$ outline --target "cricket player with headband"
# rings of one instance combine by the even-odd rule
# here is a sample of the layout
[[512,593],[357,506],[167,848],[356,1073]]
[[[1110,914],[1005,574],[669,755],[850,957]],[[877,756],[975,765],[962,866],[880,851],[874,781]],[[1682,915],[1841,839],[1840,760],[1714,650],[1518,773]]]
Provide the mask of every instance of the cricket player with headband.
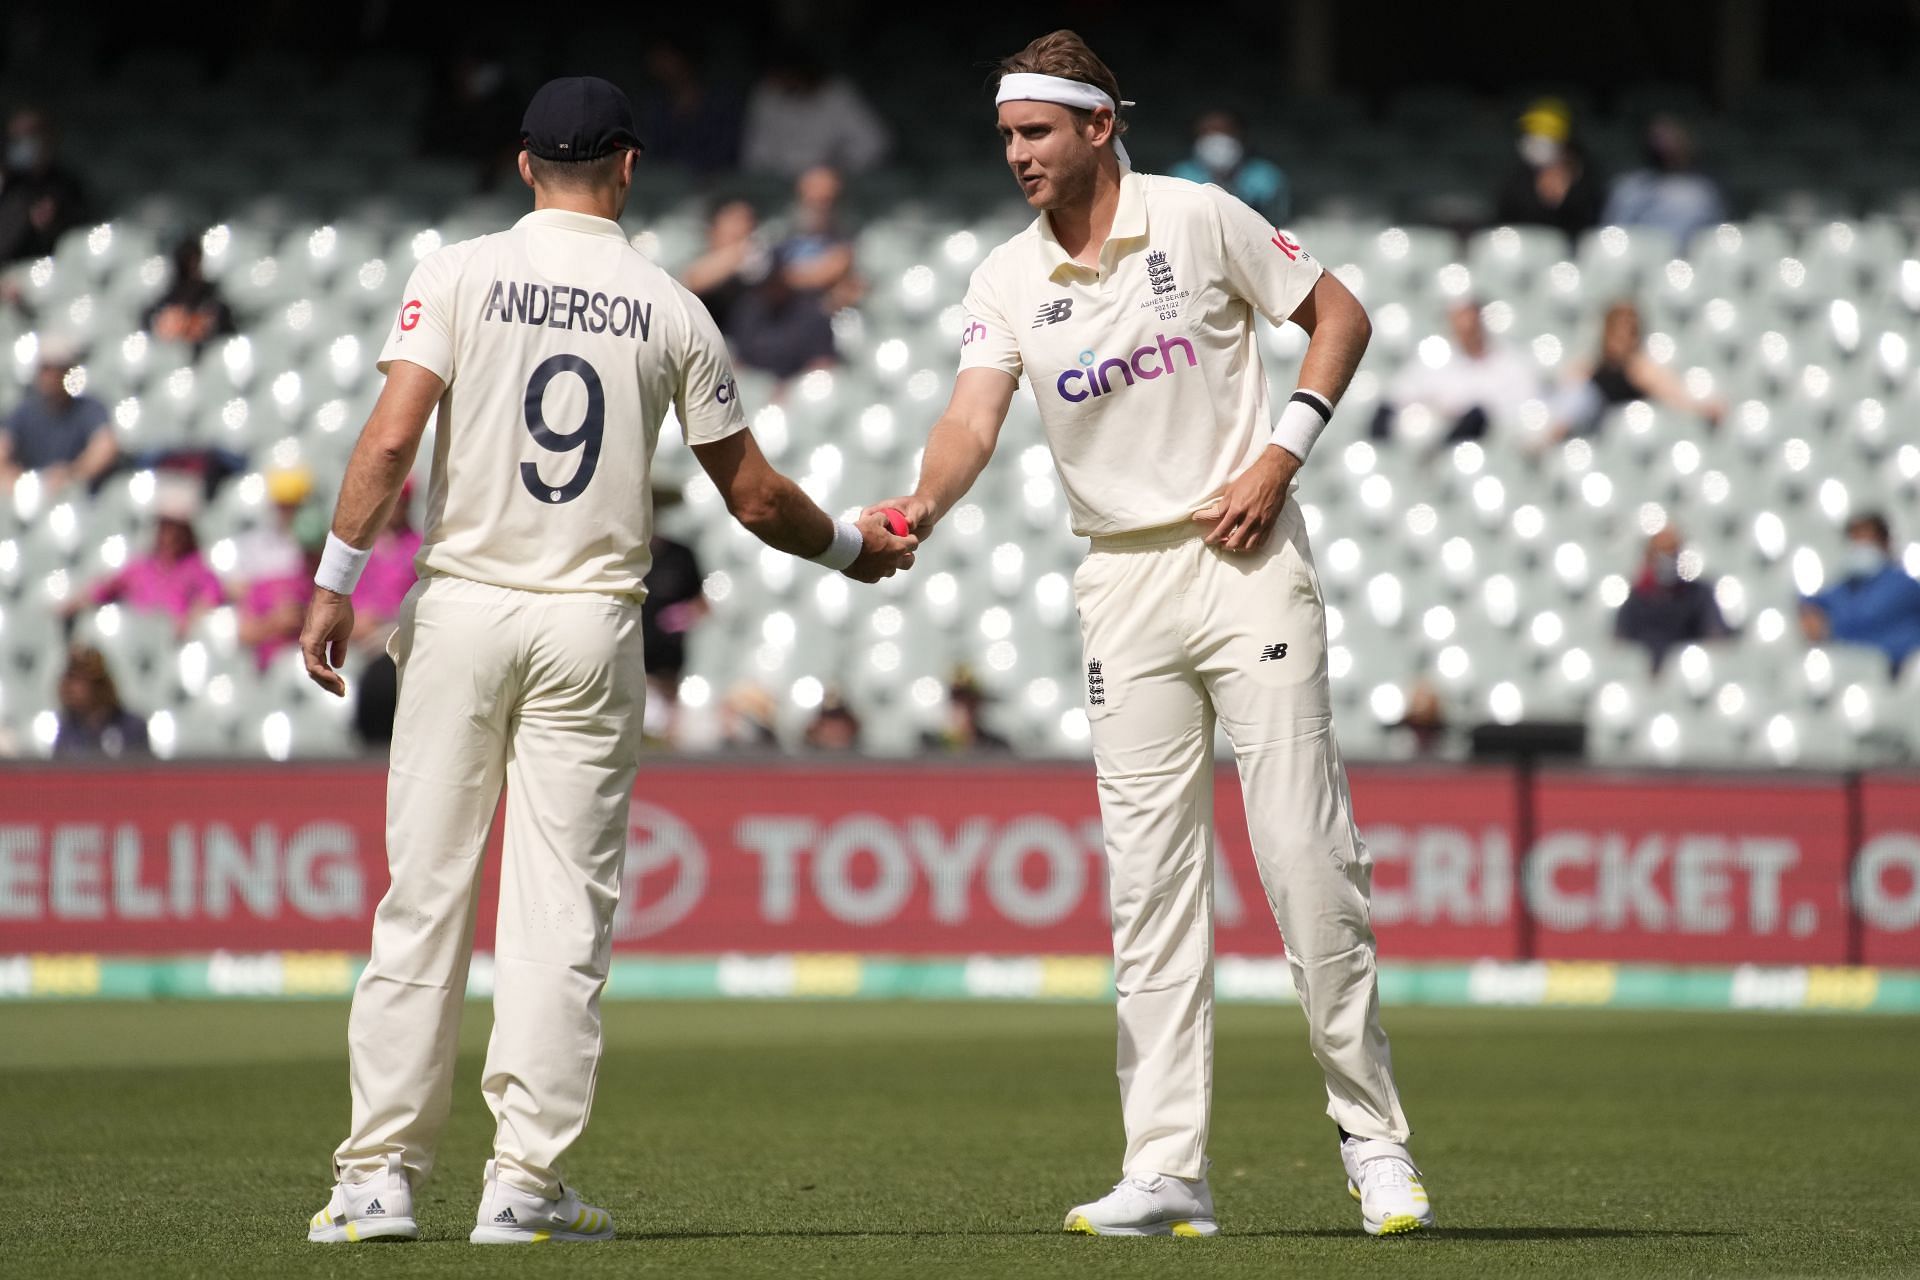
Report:
[[[1371,329],[1362,306],[1291,237],[1219,187],[1133,172],[1120,139],[1122,101],[1113,74],[1072,31],[1044,36],[1001,64],[996,103],[1006,159],[1038,219],[989,254],[971,277],[957,379],[949,405],[930,432],[916,493],[876,506],[898,508],[923,539],[989,461],[1019,377],[1028,376],[1077,531],[1092,543],[1074,579],[1085,649],[1088,711],[1108,858],[1118,1006],[1118,1073],[1127,1141],[1122,1179],[1110,1194],[1067,1213],[1067,1230],[1104,1235],[1211,1235],[1218,1231],[1207,1177],[1212,1055],[1212,748],[1217,723],[1228,734],[1240,768],[1255,860],[1278,924],[1340,1136],[1342,1161],[1368,1233],[1412,1232],[1434,1221],[1405,1142],[1409,1136],[1378,1015],[1375,946],[1369,918],[1370,861],[1354,825],[1343,766],[1332,731],[1322,600],[1293,484],[1363,354]],[[1296,322],[1310,334],[1297,392],[1273,416],[1255,343],[1254,316]]]
[[309,674],[336,695],[353,620],[351,591],[407,475],[429,419],[437,417],[419,581],[405,605],[392,643],[400,684],[389,777],[387,842],[392,884],[375,913],[371,959],[356,988],[349,1022],[351,1130],[333,1155],[337,1186],[308,1231],[318,1243],[417,1237],[412,1197],[429,1173],[449,1109],[481,860],[503,784],[507,792],[494,971],[495,1019],[481,1086],[497,1127],[472,1240],[481,1243],[606,1240],[613,1220],[560,1182],[561,1163],[587,1122],[601,1050],[600,994],[607,976],[646,691],[640,614],[652,522],[650,464],[668,407],[733,515],[769,545],[870,582],[911,564],[915,540],[886,533],[882,518],[837,522],[770,466],[747,429],[723,339],[700,302],[630,245],[619,224],[641,147],[628,98],[604,79],[571,77],[542,86],[524,116],[519,166],[536,208],[509,230],[441,248],[418,264],[378,364],[387,381],[350,459],[301,641]]

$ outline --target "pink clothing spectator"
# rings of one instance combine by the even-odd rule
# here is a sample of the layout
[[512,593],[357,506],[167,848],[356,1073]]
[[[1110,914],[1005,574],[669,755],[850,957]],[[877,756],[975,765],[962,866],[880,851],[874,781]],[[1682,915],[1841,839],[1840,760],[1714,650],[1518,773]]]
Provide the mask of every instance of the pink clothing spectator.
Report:
[[383,533],[376,541],[353,598],[356,610],[386,621],[396,617],[403,600],[416,581],[414,560],[424,541],[420,533],[403,527],[399,531]]
[[225,596],[221,583],[196,552],[190,552],[168,564],[155,555],[141,556],[93,589],[90,599],[93,604],[120,603],[131,609],[169,614],[183,629],[200,610],[221,604]]
[[249,584],[242,599],[243,640],[250,630],[259,670],[267,670],[276,655],[297,642],[307,606],[313,591],[312,574],[304,568],[299,572],[262,579]]

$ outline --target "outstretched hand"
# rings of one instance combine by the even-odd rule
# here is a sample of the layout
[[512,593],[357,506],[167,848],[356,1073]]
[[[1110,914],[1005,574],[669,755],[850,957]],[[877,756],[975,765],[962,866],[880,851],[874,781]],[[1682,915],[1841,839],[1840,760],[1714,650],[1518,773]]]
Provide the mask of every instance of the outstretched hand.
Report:
[[861,554],[842,572],[857,581],[873,583],[913,566],[919,539],[911,533],[903,537],[892,534],[879,508],[870,508],[856,521],[864,539]]
[[863,521],[869,517],[879,515],[889,509],[900,512],[907,520],[909,533],[922,538],[930,529],[934,512],[932,501],[916,495],[889,499],[866,507],[860,515]]

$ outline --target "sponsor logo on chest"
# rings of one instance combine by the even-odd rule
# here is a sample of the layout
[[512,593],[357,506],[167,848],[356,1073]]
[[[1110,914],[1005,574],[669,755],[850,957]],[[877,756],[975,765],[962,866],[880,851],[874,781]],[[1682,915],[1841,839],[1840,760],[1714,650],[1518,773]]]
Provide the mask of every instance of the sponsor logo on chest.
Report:
[[1137,380],[1150,381],[1198,366],[1193,343],[1186,337],[1161,333],[1151,343],[1142,345],[1125,355],[1101,358],[1090,347],[1078,355],[1078,367],[1066,369],[1056,378],[1056,391],[1063,400],[1075,403],[1112,394],[1133,386]]

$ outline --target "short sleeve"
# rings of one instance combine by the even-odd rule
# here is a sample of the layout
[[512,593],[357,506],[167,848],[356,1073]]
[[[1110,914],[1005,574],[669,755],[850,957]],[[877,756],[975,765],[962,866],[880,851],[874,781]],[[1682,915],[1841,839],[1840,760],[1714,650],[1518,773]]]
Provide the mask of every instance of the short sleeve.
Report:
[[427,369],[448,383],[452,383],[454,346],[452,324],[457,265],[447,250],[438,251],[420,262],[408,280],[404,295],[376,365],[384,375],[394,360],[405,360]]
[[1204,188],[1212,199],[1220,225],[1222,262],[1226,280],[1235,294],[1276,325],[1288,320],[1310,293],[1323,272],[1321,264],[1288,233],[1271,225],[1264,216],[1217,186]]
[[989,368],[1001,370],[1018,380],[1022,374],[1023,364],[1014,331],[1007,321],[989,273],[991,258],[973,272],[963,306],[964,315],[960,349],[959,369]]
[[724,340],[705,306],[689,292],[681,288],[680,297],[687,323],[684,347],[677,372],[675,410],[689,445],[709,444],[725,438],[747,426],[730,357]]

